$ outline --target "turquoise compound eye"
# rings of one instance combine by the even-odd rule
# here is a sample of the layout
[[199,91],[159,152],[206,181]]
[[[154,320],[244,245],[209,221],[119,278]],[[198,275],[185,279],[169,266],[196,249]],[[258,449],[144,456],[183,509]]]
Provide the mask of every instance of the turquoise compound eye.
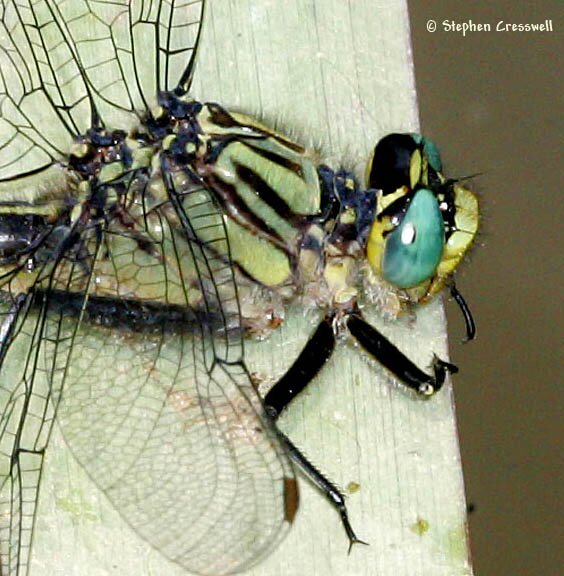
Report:
[[429,165],[437,172],[442,172],[442,162],[440,154],[438,148],[434,142],[424,137],[420,134],[416,133],[411,133],[411,136],[413,139],[419,146],[423,145],[423,153],[427,158]]
[[408,288],[413,287],[429,279],[434,273],[442,257],[445,242],[444,227],[444,221],[436,197],[429,189],[420,189],[415,194],[400,225],[386,236],[386,244],[382,264],[382,272],[385,279],[400,288]]

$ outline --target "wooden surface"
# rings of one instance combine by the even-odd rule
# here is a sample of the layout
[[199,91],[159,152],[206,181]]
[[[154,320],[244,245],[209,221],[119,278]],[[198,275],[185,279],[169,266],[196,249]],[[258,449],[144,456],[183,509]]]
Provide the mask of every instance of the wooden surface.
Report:
[[[343,344],[319,377],[281,422],[282,428],[307,455],[340,486],[360,485],[348,498],[351,520],[360,537],[371,546],[357,546],[347,556],[347,541],[336,512],[305,482],[301,482],[301,508],[293,530],[276,552],[248,574],[259,576],[337,575],[342,576],[455,576],[470,575],[465,526],[465,503],[450,384],[433,400],[424,402],[403,391],[382,369],[365,361],[360,351]],[[371,147],[385,132],[417,129],[417,114],[406,7],[403,1],[365,0],[211,0],[193,92],[195,96],[258,116],[300,141],[320,147],[323,158],[335,168],[341,163],[361,176]],[[179,576],[186,572],[166,561],[133,533],[71,458],[56,428],[47,459],[36,530],[31,575],[88,576],[130,575],[143,576]],[[441,304],[437,301],[419,313],[417,320],[385,325],[376,315],[374,322],[422,366],[428,365],[434,352],[445,358],[444,317]],[[312,326],[296,311],[283,328],[266,341],[247,345],[250,369],[272,377],[284,370],[307,337]]]

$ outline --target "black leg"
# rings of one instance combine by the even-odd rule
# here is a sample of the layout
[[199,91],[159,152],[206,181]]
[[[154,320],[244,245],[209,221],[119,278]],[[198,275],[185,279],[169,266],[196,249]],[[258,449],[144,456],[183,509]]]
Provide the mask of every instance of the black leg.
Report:
[[452,283],[450,287],[450,292],[453,298],[459,307],[463,315],[466,327],[466,342],[470,341],[474,339],[476,334],[476,326],[470,310],[465,300],[460,292],[459,292],[454,283]]
[[354,544],[369,545],[357,537],[350,523],[345,502],[345,497],[339,489],[318,470],[282,432],[278,429],[279,436],[286,446],[289,455],[302,472],[319,490],[323,492],[333,507],[337,510],[349,541],[349,548],[349,554]]
[[313,379],[330,357],[334,349],[335,343],[335,337],[332,325],[332,317],[326,317],[319,325],[294,363],[276,384],[269,390],[264,399],[264,403],[270,415],[276,419],[281,412]]
[[[265,409],[274,422],[281,412],[313,379],[330,357],[335,347],[335,337],[332,324],[332,316],[327,316],[319,325],[294,363],[284,375],[271,389],[264,398]],[[349,541],[349,553],[354,543],[366,544],[357,537],[350,523],[344,497],[341,491],[311,463],[278,427],[274,424],[292,459],[302,472],[326,497],[339,514]]]
[[381,364],[398,378],[401,382],[421,395],[430,396],[441,388],[445,380],[447,373],[456,373],[459,369],[454,365],[435,357],[432,367],[434,374],[430,376],[424,372],[378,331],[364,320],[357,312],[348,316],[346,322],[351,335],[356,339],[363,348]]

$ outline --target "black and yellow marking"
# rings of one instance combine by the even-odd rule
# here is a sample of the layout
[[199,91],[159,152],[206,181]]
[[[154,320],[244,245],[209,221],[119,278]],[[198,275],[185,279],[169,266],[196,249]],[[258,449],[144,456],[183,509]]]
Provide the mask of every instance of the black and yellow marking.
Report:
[[317,214],[321,207],[321,193],[317,169],[317,160],[314,153],[244,115],[229,113],[216,104],[205,104],[197,117],[205,143],[205,153],[198,163],[198,172],[219,197],[226,215],[232,260],[251,278],[267,286],[278,286],[292,281],[292,272],[297,264],[297,243],[305,217]]

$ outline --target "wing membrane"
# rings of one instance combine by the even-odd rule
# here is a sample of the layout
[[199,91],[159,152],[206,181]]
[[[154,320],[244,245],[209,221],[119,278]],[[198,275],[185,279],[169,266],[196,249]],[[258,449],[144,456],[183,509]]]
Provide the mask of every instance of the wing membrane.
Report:
[[[215,575],[234,573],[255,563],[270,550],[289,526],[286,511],[286,485],[294,473],[278,438],[266,416],[243,363],[238,304],[231,263],[222,254],[228,253],[226,231],[212,193],[196,182],[188,172],[168,173],[169,200],[154,205],[149,197],[129,207],[128,227],[119,218],[69,231],[52,260],[41,271],[33,289],[34,306],[25,308],[15,329],[3,328],[13,351],[23,339],[31,342],[22,379],[9,380],[0,390],[6,399],[1,438],[2,502],[11,504],[10,522],[0,528],[2,567],[10,574],[25,575],[42,460],[55,412],[64,436],[75,457],[135,531],[168,558],[195,573]],[[31,489],[20,490],[18,480],[24,463]],[[19,555],[9,557],[9,550],[20,550]]]
[[[156,104],[158,90],[171,90],[176,87],[187,66],[191,69],[193,65],[191,58],[197,45],[203,8],[203,0],[119,0],[105,3],[88,0],[74,0],[60,3],[60,18],[66,18],[69,29],[93,92],[97,107],[105,118],[112,112],[107,107],[130,113],[148,109]],[[71,3],[75,16],[71,18],[66,14]],[[188,83],[188,75],[183,79]]]
[[2,0],[0,6],[0,181],[18,178],[41,171],[65,156],[73,137],[102,122],[108,126],[128,130],[139,120],[139,113],[155,105],[158,91],[179,88],[182,93],[188,90],[191,81],[204,4],[204,0],[115,0],[109,3],[90,0]]
[[[151,38],[157,48],[156,57],[154,64],[154,73],[147,77],[156,79],[159,84],[155,87],[159,90],[174,90],[180,82],[184,91],[188,91],[195,60],[195,54],[199,40],[204,4],[204,0],[165,0],[158,2],[152,1],[138,2],[133,5],[136,11],[132,18],[132,36],[138,49],[142,49],[147,38]],[[143,60],[139,58],[136,61],[137,65]],[[144,92],[153,96],[154,92]]]
[[[96,210],[85,200],[70,226],[67,220],[42,239],[36,254],[27,254],[0,277],[0,376],[0,573],[23,576],[27,571],[44,452],[56,417],[75,457],[137,533],[173,561],[199,574],[228,574],[251,566],[268,553],[288,526],[287,487],[293,483],[293,469],[245,369],[237,293],[223,216],[211,192],[187,169],[161,164],[166,198],[150,196],[146,170],[124,176],[118,183],[91,185]],[[71,138],[101,124],[127,129],[143,110],[155,103],[158,90],[187,91],[191,80],[204,1],[96,0],[1,0],[0,27],[0,180],[10,181],[42,171],[65,156]],[[104,217],[93,221],[102,199],[117,198],[115,207],[104,204]],[[31,282],[24,267],[28,261],[40,266]]]
[[194,54],[198,39],[204,0],[151,0],[101,2],[90,0],[2,0],[0,7],[0,181],[35,173],[60,160],[69,149],[72,137],[84,133],[99,121],[127,130],[138,121],[139,112],[155,104],[158,90],[170,90],[176,87],[181,77],[186,90],[190,81]]
[[[61,344],[59,358],[67,357],[70,350],[69,337],[73,334],[62,332],[61,315],[51,314],[44,298],[36,300],[36,309],[32,311],[34,295],[29,295],[26,306],[10,305],[11,299],[3,303],[0,313],[4,337],[0,342],[0,407],[1,411],[0,444],[0,573],[12,576],[25,576],[29,565],[32,539],[43,461],[58,402],[60,398],[61,374],[60,367],[44,365],[41,360],[44,342],[50,339],[57,339]],[[13,360],[19,357],[23,359],[23,364]],[[3,284],[2,289],[11,288]]]
[[46,0],[6,3],[8,8],[13,5],[13,13],[30,52],[31,59],[26,60],[28,67],[32,67],[40,87],[62,122],[71,134],[78,134],[86,131],[91,126],[91,103],[80,65],[76,58],[74,48],[63,20],[59,17],[57,7]]
[[[28,5],[7,0],[3,0],[0,6],[0,181],[39,171],[61,157],[68,148],[73,130],[73,124],[69,122],[69,113],[62,110],[63,102],[59,99],[59,110],[53,97],[52,74],[48,73],[50,62],[45,55],[45,47],[41,43],[43,31],[38,29]],[[49,79],[42,78],[44,73]]]
[[[110,268],[129,277],[136,267],[134,283],[120,284],[123,293],[134,289],[138,303],[150,292],[150,300],[164,305],[151,310],[150,319],[138,314],[132,301],[126,304],[127,313],[121,316],[117,302],[113,316],[115,325],[99,325],[96,319],[103,301],[91,295],[75,338],[58,419],[65,437],[77,459],[135,530],[168,558],[199,574],[227,574],[256,562],[273,544],[285,525],[285,479],[293,477],[292,469],[267,419],[244,366],[235,287],[230,263],[214,256],[209,244],[226,242],[225,229],[212,195],[199,185],[188,191],[183,181],[181,191],[170,189],[170,202],[143,213],[143,226],[134,236],[111,227],[106,231],[107,261],[95,263],[93,275],[101,279]],[[151,254],[138,255],[137,239],[150,233]],[[137,261],[128,271],[121,263],[128,255]],[[199,240],[202,227],[207,229],[207,243]]]

